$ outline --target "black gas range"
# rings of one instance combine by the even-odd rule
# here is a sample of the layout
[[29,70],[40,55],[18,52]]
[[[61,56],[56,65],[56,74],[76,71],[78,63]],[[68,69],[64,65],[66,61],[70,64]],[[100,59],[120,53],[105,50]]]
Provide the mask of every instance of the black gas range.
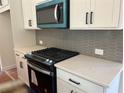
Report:
[[28,62],[28,69],[29,77],[30,87],[36,91],[38,93],[57,93],[56,88],[56,68],[54,67],[54,63],[55,64],[62,61],[75,56],[79,54],[78,52],[75,52],[67,50],[56,48],[52,47],[52,48],[43,49],[43,50],[34,51],[29,54],[26,54],[25,57],[27,58]]

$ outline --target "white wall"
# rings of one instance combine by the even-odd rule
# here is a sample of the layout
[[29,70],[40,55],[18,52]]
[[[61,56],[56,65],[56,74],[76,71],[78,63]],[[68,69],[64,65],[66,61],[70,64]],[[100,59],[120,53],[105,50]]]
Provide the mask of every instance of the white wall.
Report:
[[15,59],[14,48],[29,46],[34,45],[36,44],[35,37],[35,31],[28,31],[24,30],[23,16],[22,9],[21,0],[10,0],[10,11],[5,12],[1,14],[0,15],[0,54],[2,61],[2,65],[3,69],[6,69],[12,67],[10,66],[15,66]]
[[15,60],[14,56],[13,45],[12,33],[11,26],[10,14],[8,10],[7,12],[5,12],[1,14],[0,15],[0,54],[2,61],[2,67],[4,68],[12,66],[15,64]]
[[1,59],[1,55],[0,57],[0,72],[2,69],[2,64],[1,61],[2,63]]
[[30,31],[24,30],[23,14],[22,9],[22,5],[20,4],[22,4],[21,0],[10,0],[10,7],[11,11],[10,9],[11,16],[12,30],[13,34],[14,46],[15,48],[28,46],[35,45],[36,44],[35,37],[35,31]]

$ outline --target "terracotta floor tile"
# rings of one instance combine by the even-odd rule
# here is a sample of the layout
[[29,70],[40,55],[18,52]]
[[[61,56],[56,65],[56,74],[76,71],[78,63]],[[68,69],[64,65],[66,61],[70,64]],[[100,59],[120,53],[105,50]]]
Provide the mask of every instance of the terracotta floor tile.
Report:
[[10,81],[12,81],[12,77],[11,79],[12,76],[16,81],[18,79],[17,70],[18,69],[14,68],[9,70],[8,70],[4,72],[0,72],[0,84],[3,83]]
[[17,72],[13,72],[9,73],[16,81],[18,78]]
[[18,69],[15,68],[5,71],[15,79],[17,80],[18,79],[17,70]]
[[3,83],[10,81],[12,81],[12,79],[4,72],[0,72],[0,84]]

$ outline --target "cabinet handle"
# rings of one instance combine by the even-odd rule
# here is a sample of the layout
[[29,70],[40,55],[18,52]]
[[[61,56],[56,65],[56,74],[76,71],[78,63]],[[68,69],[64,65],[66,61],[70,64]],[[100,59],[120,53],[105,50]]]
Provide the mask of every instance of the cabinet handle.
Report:
[[24,69],[23,68],[23,62],[20,62],[20,68]]
[[88,24],[88,17],[89,13],[87,11],[86,13],[86,24]]
[[76,93],[78,92],[74,92],[72,89],[70,93]]
[[69,79],[69,81],[77,85],[80,85],[80,82],[77,82],[71,79]]
[[23,57],[21,58],[25,59],[27,58]]
[[93,12],[91,12],[90,15],[90,24],[93,24]]
[[28,23],[31,28],[32,25],[32,20],[28,20]]
[[19,56],[19,54],[16,54],[16,56]]
[[72,89],[70,93],[73,93],[74,91]]
[[72,89],[70,93],[74,93],[74,91]]

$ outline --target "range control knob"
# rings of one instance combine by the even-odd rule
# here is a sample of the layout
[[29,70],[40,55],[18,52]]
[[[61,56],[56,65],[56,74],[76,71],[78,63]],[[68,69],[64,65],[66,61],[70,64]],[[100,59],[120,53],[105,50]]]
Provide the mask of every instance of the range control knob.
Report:
[[32,55],[32,52],[27,53],[30,55]]
[[53,63],[52,59],[51,61],[50,59],[49,63]]
[[51,60],[47,59],[46,58],[46,62],[49,62]]

